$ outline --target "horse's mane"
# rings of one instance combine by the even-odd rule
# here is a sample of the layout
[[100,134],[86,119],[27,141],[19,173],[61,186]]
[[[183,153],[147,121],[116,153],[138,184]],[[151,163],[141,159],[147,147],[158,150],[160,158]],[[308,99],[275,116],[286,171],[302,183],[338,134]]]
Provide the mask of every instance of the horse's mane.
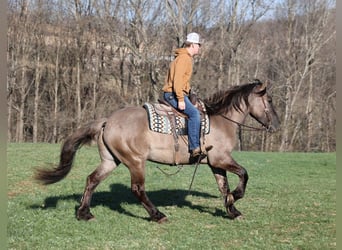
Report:
[[243,99],[245,103],[249,107],[248,97],[253,90],[255,86],[263,84],[257,78],[253,82],[235,86],[232,87],[227,90],[222,90],[215,93],[210,97],[204,100],[204,101],[208,115],[213,115],[225,113],[229,111],[232,107],[238,111],[242,111],[240,105]]

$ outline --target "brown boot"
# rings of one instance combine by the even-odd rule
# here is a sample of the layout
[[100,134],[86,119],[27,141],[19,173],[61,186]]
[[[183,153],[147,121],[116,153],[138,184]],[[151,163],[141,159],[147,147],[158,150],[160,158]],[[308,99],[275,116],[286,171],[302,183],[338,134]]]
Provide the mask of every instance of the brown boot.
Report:
[[189,160],[190,164],[197,163],[198,163],[208,155],[206,153],[201,151],[200,147],[195,148],[197,149],[192,150],[192,152],[191,152]]

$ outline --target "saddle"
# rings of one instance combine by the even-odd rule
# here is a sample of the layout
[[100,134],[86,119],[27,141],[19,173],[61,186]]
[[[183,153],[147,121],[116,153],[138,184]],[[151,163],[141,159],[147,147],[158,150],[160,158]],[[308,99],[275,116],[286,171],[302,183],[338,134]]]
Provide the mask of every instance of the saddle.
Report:
[[[142,106],[146,109],[148,115],[149,121],[149,127],[152,131],[165,134],[172,134],[174,139],[174,149],[175,147],[174,161],[177,166],[178,162],[178,156],[179,146],[178,139],[179,135],[187,135],[187,121],[188,117],[186,114],[182,113],[173,107],[166,101],[163,99],[158,99],[158,103],[146,103]],[[206,114],[205,107],[204,103],[200,100],[195,98],[190,99],[195,106],[199,109],[201,116],[201,140],[204,146],[205,134],[209,133],[210,128],[209,119],[208,115]]]
[[185,114],[180,112],[172,106],[166,101],[163,99],[158,99],[158,102],[160,103],[155,103],[154,106],[155,110],[157,114],[162,116],[175,115],[185,118],[187,118],[189,117]]
[[[167,115],[171,112],[181,117],[187,118],[189,117],[185,114],[181,112],[180,112],[168,103],[166,100],[162,99],[158,99],[159,104],[154,104],[156,111],[159,115]],[[193,105],[199,109],[201,116],[205,114],[205,112],[206,112],[204,103],[200,100],[198,99],[196,94],[190,94],[189,97],[190,100]]]

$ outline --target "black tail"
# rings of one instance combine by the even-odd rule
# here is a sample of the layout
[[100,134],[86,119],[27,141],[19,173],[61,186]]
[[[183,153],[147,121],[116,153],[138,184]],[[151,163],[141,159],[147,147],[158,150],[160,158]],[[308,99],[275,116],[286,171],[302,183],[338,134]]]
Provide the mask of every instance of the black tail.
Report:
[[89,144],[99,133],[106,121],[106,119],[99,119],[83,127],[76,130],[73,134],[66,138],[61,150],[60,159],[59,165],[55,168],[51,169],[36,169],[36,172],[34,178],[39,181],[46,185],[55,183],[63,179],[70,172],[76,152],[81,146],[85,144]]

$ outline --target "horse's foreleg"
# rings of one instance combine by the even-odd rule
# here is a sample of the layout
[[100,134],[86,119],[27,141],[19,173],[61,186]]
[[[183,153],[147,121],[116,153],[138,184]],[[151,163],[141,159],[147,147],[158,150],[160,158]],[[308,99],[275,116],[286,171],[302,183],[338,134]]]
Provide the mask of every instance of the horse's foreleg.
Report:
[[248,180],[248,174],[246,169],[237,163],[232,159],[231,158],[231,163],[229,164],[228,171],[238,175],[239,179],[239,182],[235,190],[233,190],[232,194],[235,201],[242,198],[244,196]]
[[107,160],[109,161],[104,160],[94,172],[87,177],[86,186],[81,200],[81,204],[77,211],[76,215],[78,220],[90,220],[94,218],[93,214],[90,211],[90,204],[93,193],[95,189],[101,181],[105,179],[117,165],[112,161]]
[[159,211],[149,199],[145,191],[145,187],[144,182],[145,182],[144,171],[142,170],[140,171],[136,170],[133,172],[131,172],[131,190],[132,192],[138,199],[147,211],[150,216],[151,220],[156,222],[161,223],[167,220],[167,219],[166,215],[165,215]]
[[211,167],[212,171],[214,175],[220,191],[223,197],[225,207],[229,218],[233,219],[241,215],[241,213],[235,208],[234,203],[234,197],[232,193],[230,191],[229,185],[226,173],[226,170],[225,170],[218,168]]

